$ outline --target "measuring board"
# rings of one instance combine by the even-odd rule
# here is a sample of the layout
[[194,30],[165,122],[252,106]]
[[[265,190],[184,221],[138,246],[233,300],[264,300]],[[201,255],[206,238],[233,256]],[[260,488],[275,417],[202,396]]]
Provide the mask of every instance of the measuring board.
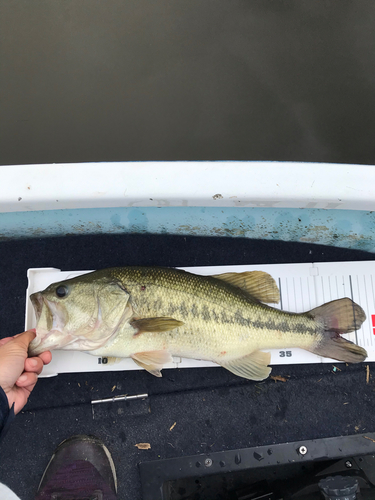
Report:
[[[239,272],[259,270],[267,272],[274,278],[280,289],[280,303],[271,306],[290,312],[304,312],[335,299],[349,297],[363,308],[367,318],[360,329],[343,337],[365,348],[368,353],[367,361],[375,361],[375,261],[351,262],[253,265],[202,267],[179,268],[196,274],[211,275],[232,272]],[[110,371],[137,370],[142,369],[130,359],[124,359],[114,364],[107,364],[107,359],[82,352],[61,350],[53,352],[53,361],[45,367],[41,376],[46,377],[69,372]],[[28,270],[29,283],[27,291],[25,329],[34,328],[37,323],[29,296],[34,292],[43,290],[52,283],[72,278],[91,271],[64,271],[54,268],[37,268]],[[268,350],[271,354],[271,364],[332,363],[338,364],[338,361],[324,358],[298,348],[289,348],[286,344],[283,348]],[[215,367],[220,366],[211,362],[175,357],[165,368]]]

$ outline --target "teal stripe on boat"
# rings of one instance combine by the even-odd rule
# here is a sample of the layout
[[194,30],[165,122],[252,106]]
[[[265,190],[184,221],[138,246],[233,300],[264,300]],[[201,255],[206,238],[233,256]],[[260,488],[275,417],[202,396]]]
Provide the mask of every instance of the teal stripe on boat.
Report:
[[372,211],[274,208],[264,207],[229,208],[182,207],[134,207],[118,208],[77,209],[0,213],[0,239],[89,234],[119,234],[140,233],[240,237],[301,242],[308,242],[371,251],[375,251],[375,215]]

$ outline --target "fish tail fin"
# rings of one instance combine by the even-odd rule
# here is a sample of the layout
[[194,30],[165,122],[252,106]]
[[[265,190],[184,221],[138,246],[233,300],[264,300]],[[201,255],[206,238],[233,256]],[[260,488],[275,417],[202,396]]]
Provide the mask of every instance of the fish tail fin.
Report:
[[360,306],[348,298],[343,298],[325,304],[312,310],[308,314],[322,325],[322,337],[318,342],[310,351],[318,355],[335,359],[341,361],[353,363],[358,363],[364,361],[368,355],[365,349],[343,338],[340,334],[347,333],[358,330],[366,319],[366,315]]

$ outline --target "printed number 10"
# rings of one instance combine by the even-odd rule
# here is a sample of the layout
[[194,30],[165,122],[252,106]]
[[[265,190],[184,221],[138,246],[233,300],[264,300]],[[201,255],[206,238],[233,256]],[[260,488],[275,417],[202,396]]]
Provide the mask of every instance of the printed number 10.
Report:
[[292,357],[292,351],[279,351],[279,357]]

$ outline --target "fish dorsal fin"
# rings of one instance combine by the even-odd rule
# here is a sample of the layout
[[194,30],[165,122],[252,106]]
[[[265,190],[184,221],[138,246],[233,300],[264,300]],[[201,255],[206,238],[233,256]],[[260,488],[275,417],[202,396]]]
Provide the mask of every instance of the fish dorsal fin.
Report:
[[247,379],[260,381],[268,377],[272,369],[266,365],[270,364],[271,357],[270,353],[266,353],[258,350],[251,353],[251,354],[223,363],[219,364],[236,375]]
[[153,351],[142,352],[136,353],[131,356],[135,363],[157,377],[162,377],[161,370],[165,364],[169,363],[173,361],[173,359],[169,351],[163,350]]
[[224,281],[243,290],[259,301],[267,303],[279,303],[280,299],[280,295],[279,290],[275,281],[268,273],[261,271],[247,271],[249,272],[235,273],[225,273],[213,276],[213,277]]
[[143,318],[135,320],[131,322],[132,327],[138,330],[137,334],[138,333],[147,332],[153,332],[155,333],[169,331],[183,325],[184,323],[180,321],[173,318],[165,317],[156,317],[152,318]]

